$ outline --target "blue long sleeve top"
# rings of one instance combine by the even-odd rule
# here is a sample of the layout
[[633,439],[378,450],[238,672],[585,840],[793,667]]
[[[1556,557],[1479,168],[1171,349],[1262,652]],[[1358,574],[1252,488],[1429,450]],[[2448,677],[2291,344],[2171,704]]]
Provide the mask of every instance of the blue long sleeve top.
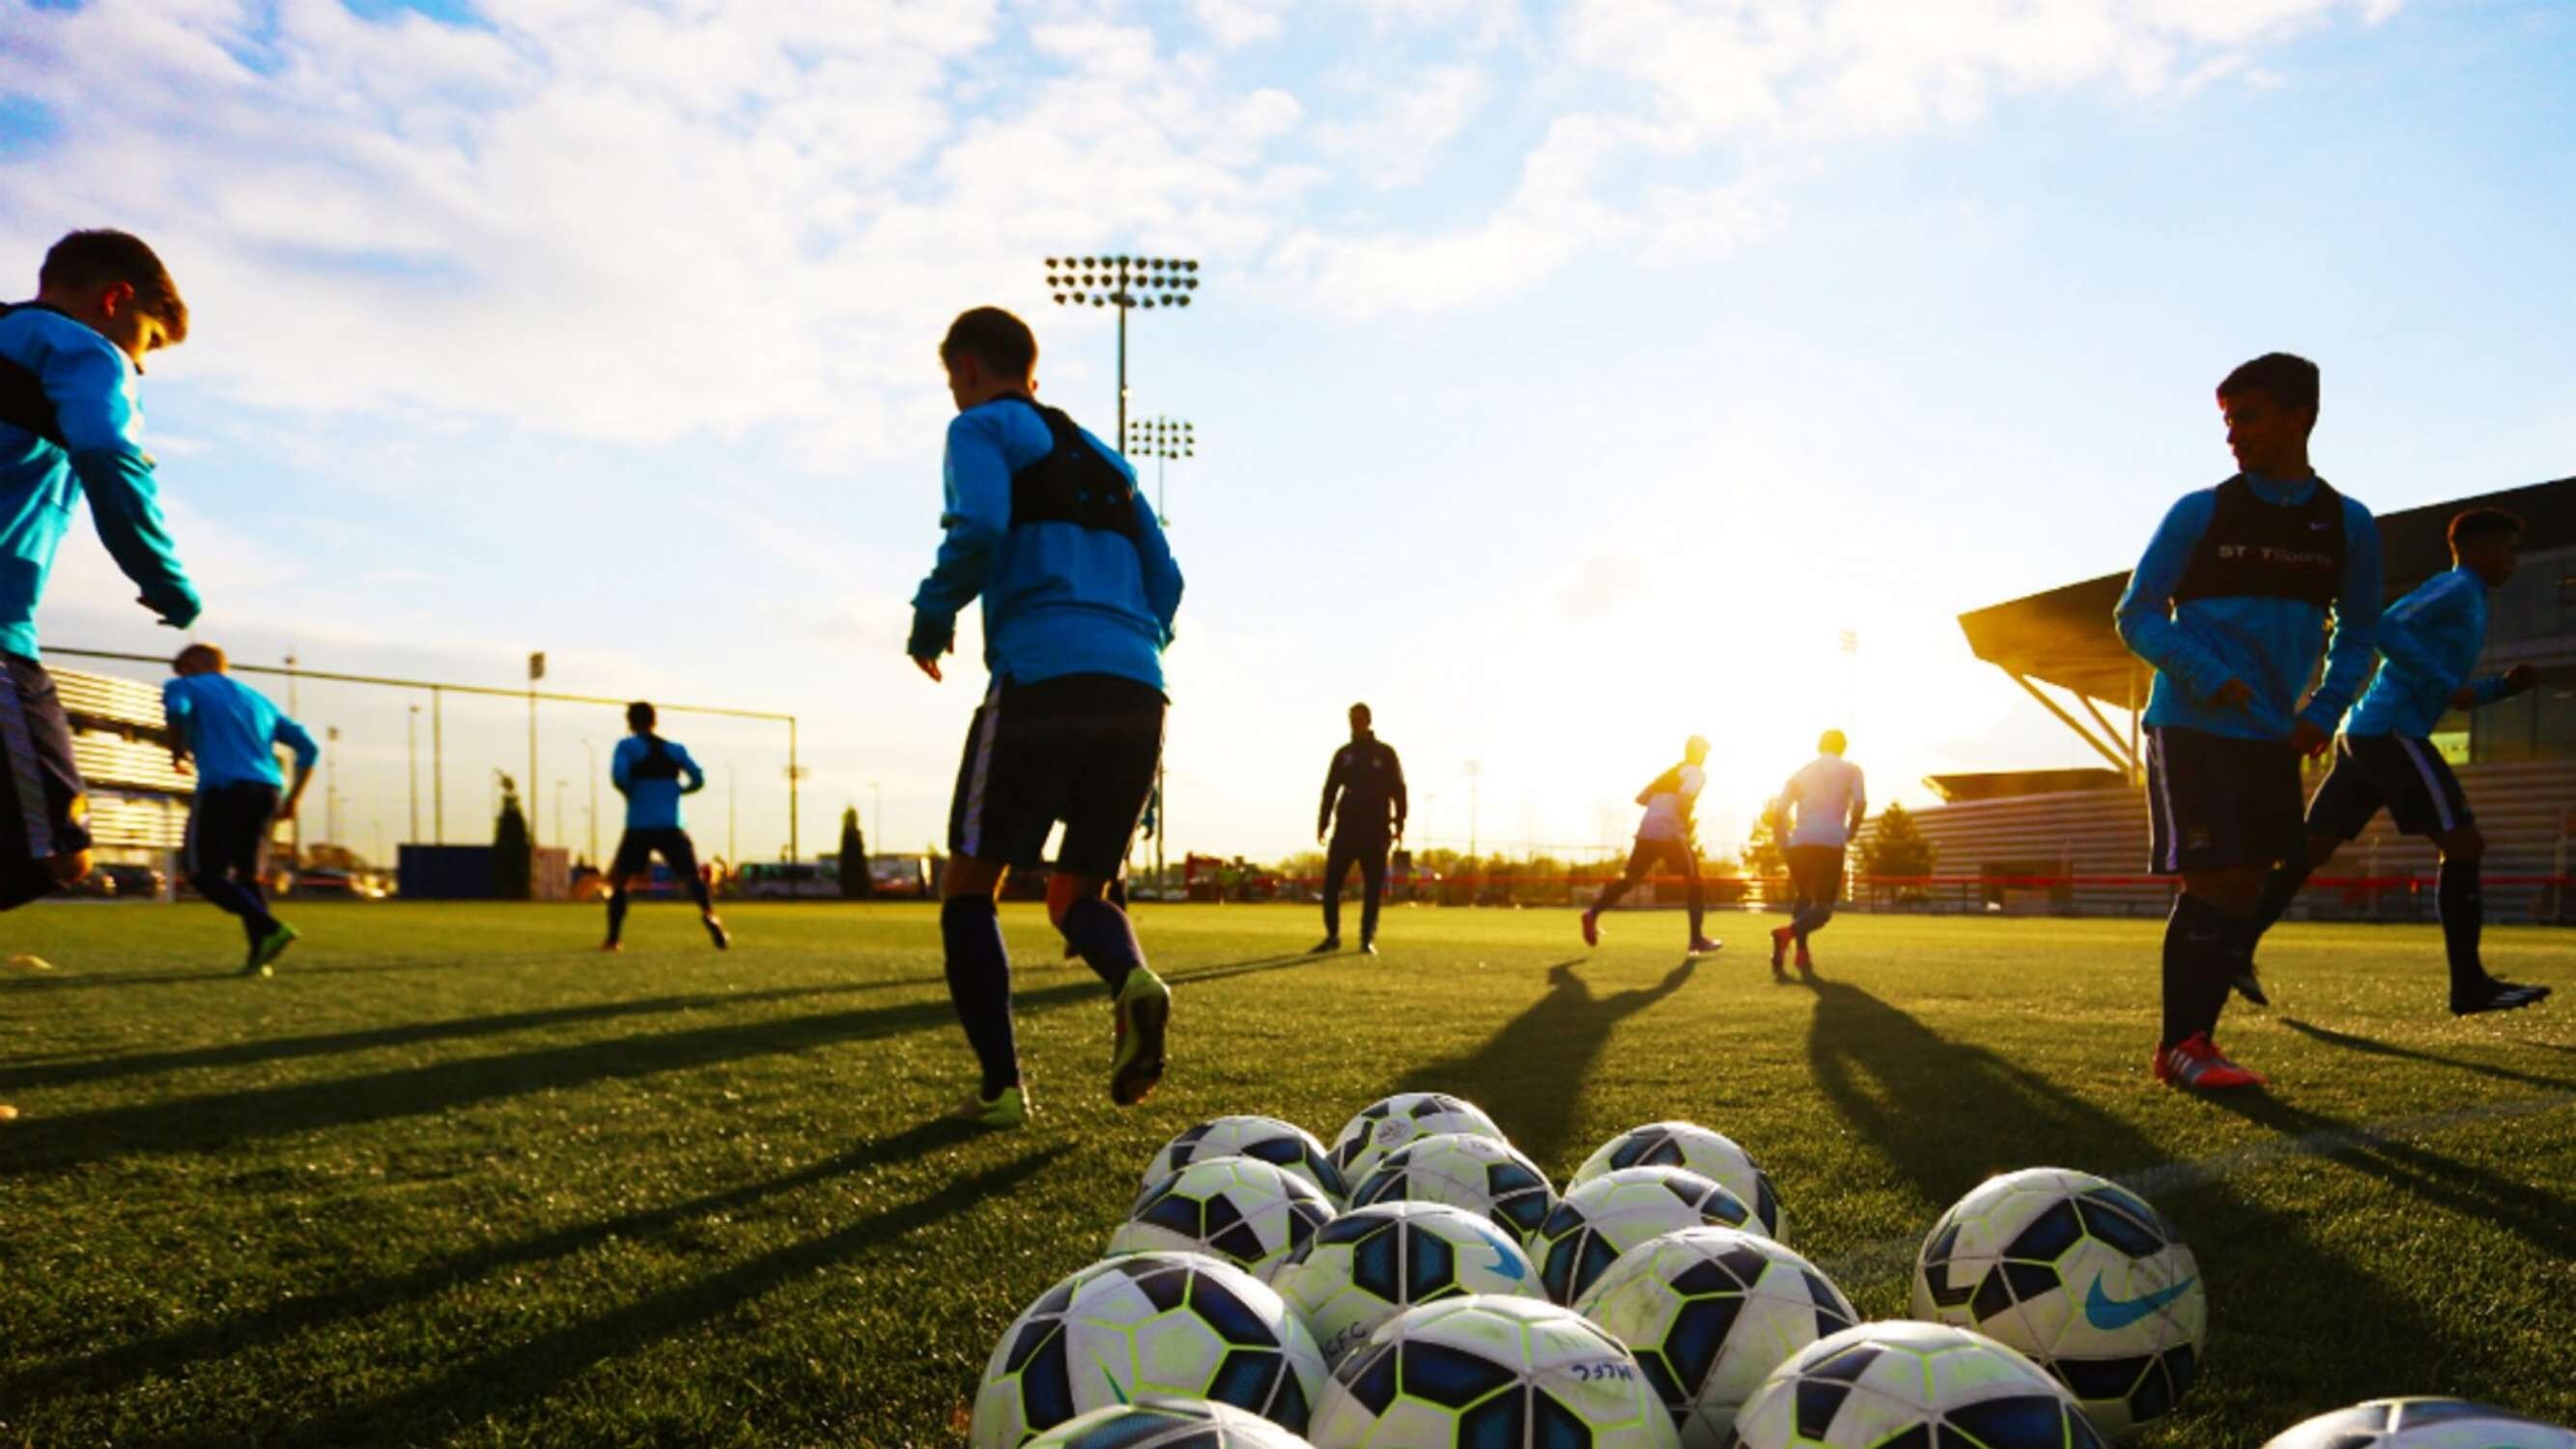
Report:
[[636,768],[651,748],[646,736],[630,734],[612,750],[611,772],[613,785],[626,799],[626,826],[630,829],[684,829],[681,797],[704,789],[704,771],[681,744],[665,740],[660,743],[679,771],[677,777],[638,774]]
[[[2269,597],[2211,597],[2173,603],[2175,591],[2215,511],[2216,488],[2187,494],[2170,509],[2133,574],[2116,610],[2116,627],[2127,648],[2156,670],[2144,719],[2149,726],[2188,728],[2247,739],[2286,740],[2298,719],[2331,733],[2370,673],[2382,591],[2381,550],[2375,520],[2364,504],[2344,498],[2344,572],[2330,613],[2301,600]],[[2314,478],[2283,483],[2247,474],[2254,496],[2274,506],[2299,507],[2314,493]],[[2244,681],[2254,696],[2242,707],[2215,707],[2208,699],[2231,678]],[[2324,673],[2302,705],[2301,697],[2323,653]]]
[[2427,739],[2448,709],[2451,694],[2465,684],[2473,686],[2480,706],[2503,699],[2507,689],[2502,674],[2472,679],[2476,662],[2483,649],[2490,611],[2485,582],[2473,570],[2455,567],[2422,584],[2389,608],[2380,620],[2376,646],[2385,663],[2343,725],[2346,733],[2361,736],[2395,735]]
[[194,761],[199,789],[246,783],[282,786],[284,782],[275,752],[281,744],[293,752],[299,771],[309,771],[321,753],[312,736],[300,723],[282,713],[263,693],[225,674],[208,673],[172,678],[164,684],[163,703],[169,727],[181,732]]
[[[1012,475],[1050,452],[1054,438],[1035,408],[1015,400],[995,400],[960,413],[948,427],[944,466],[944,537],[933,569],[915,594],[915,640],[948,638],[956,615],[981,596],[986,666],[996,676],[1027,684],[1078,673],[1107,673],[1164,689],[1161,652],[1171,642],[1183,581],[1148,499],[1137,491],[1135,536],[1048,520],[1012,527]],[[1085,430],[1081,437],[1134,482],[1134,470],[1120,455]]]
[[61,443],[0,421],[0,651],[32,659],[39,655],[35,613],[79,497],[87,495],[99,537],[121,570],[138,586],[144,603],[172,624],[183,628],[199,614],[200,600],[177,557],[160,511],[152,463],[140,444],[141,415],[135,399],[135,372],[124,353],[94,330],[48,309],[21,306],[0,317],[0,357],[35,374],[56,411]]

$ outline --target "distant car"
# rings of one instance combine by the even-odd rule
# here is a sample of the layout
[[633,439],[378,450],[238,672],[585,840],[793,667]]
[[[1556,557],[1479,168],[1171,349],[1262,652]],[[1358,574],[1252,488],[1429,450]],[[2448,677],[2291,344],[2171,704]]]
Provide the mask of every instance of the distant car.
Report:
[[842,893],[837,875],[812,862],[753,861],[743,864],[736,879],[736,894],[744,899],[840,899]]
[[94,874],[108,876],[114,883],[114,894],[120,898],[133,899],[157,899],[164,893],[166,878],[162,872],[148,865],[132,863],[112,863],[98,867]]
[[930,894],[931,871],[927,859],[919,855],[879,854],[868,858],[872,892],[876,897],[892,899],[926,899]]
[[382,887],[354,872],[331,868],[313,868],[297,871],[292,880],[292,893],[317,897],[362,900],[382,899],[386,893]]

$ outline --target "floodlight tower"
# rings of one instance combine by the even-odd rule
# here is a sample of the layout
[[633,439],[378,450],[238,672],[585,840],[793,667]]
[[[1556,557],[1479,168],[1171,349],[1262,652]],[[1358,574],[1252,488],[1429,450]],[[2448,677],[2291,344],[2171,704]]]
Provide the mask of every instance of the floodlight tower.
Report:
[[1130,458],[1151,457],[1157,461],[1156,513],[1159,524],[1169,527],[1164,495],[1164,470],[1168,461],[1194,458],[1195,442],[1193,425],[1189,421],[1164,417],[1137,420],[1125,429],[1122,449]]
[[1116,308],[1118,316],[1116,437],[1126,436],[1126,340],[1127,314],[1132,309],[1187,307],[1199,283],[1196,259],[1118,255],[1046,257],[1045,276],[1052,299],[1059,305]]

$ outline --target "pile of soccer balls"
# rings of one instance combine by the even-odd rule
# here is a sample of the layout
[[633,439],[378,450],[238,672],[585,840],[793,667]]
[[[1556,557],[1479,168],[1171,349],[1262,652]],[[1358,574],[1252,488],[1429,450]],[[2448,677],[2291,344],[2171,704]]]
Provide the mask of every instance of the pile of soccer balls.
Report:
[[[1328,1147],[1296,1125],[1261,1116],[1224,1117],[1186,1130],[1157,1153],[1106,1257],[1054,1285],[1014,1321],[991,1357],[973,1409],[974,1449],[1301,1449],[1461,1449],[1485,1445],[1617,1449],[1860,1449],[2072,1449],[2099,1445],[2171,1409],[2191,1383],[2205,1334],[2206,1304],[2192,1255],[2153,1208],[2128,1190],[2080,1172],[2036,1168],[1988,1180],[1941,1217],[1916,1257],[1910,1321],[1863,1323],[1839,1288],[1787,1244],[1788,1219],[1770,1180],[1726,1135],[1683,1121],[1621,1132],[1583,1161],[1562,1192],[1471,1102],[1414,1092],[1371,1104]],[[2288,1431],[2273,1449],[2470,1442],[2416,1437],[2418,1423],[2460,1428],[2460,1413],[2482,1414],[2480,1445],[2576,1449],[2576,1436],[2446,1400],[2365,1404]]]

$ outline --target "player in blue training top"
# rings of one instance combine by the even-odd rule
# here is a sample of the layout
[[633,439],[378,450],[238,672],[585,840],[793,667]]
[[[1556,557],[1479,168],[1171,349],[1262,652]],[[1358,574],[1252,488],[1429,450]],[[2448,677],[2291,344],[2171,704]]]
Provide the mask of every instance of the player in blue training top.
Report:
[[91,868],[85,785],[74,761],[70,728],[52,682],[38,660],[36,612],[52,563],[82,495],[88,497],[98,535],[121,570],[139,586],[142,603],[173,628],[191,624],[201,607],[162,524],[151,460],[142,450],[134,384],[151,352],[185,339],[189,314],[164,266],[143,242],[120,231],[82,231],[65,236],[45,255],[35,301],[0,308],[0,895],[1,911],[76,882]]
[[[2529,691],[2539,682],[2536,668],[2526,662],[2496,676],[2472,677],[2486,638],[2489,590],[2501,587],[2515,571],[2522,520],[2505,510],[2477,507],[2452,517],[2447,532],[2454,565],[2391,605],[2380,621],[2376,647],[2385,662],[2368,690],[2345,719],[2332,769],[2307,807],[2308,853],[2274,869],[2257,915],[2257,934],[2276,923],[2303,882],[2385,807],[2401,831],[2430,839],[2439,850],[2438,905],[2450,971],[2450,1009],[2458,1015],[2520,1008],[2547,998],[2550,986],[2508,983],[2488,975],[2478,954],[2484,909],[2480,877],[2485,844],[2456,776],[2429,738],[2447,711],[2472,709]],[[2266,999],[2248,961],[2236,985],[2259,1005]]]
[[980,596],[989,690],[973,717],[953,798],[941,917],[949,990],[981,1069],[981,1084],[961,1115],[995,1127],[1019,1125],[1031,1110],[1016,1058],[1009,966],[995,903],[1008,870],[1038,866],[1052,827],[1065,826],[1047,894],[1051,920],[1109,989],[1115,1027],[1108,1092],[1121,1107],[1143,1101],[1164,1074],[1171,991],[1147,965],[1127,914],[1108,898],[1155,780],[1166,707],[1161,661],[1182,594],[1182,577],[1127,461],[1060,411],[1035,402],[1037,341],[1020,318],[985,306],[956,317],[939,348],[958,415],[946,430],[944,536],[933,570],[917,591],[907,653],[933,682],[943,679],[940,657],[953,652],[956,615]]
[[[174,766],[192,759],[196,782],[183,859],[190,883],[208,901],[241,920],[250,945],[242,975],[269,976],[276,961],[300,936],[269,912],[260,885],[275,821],[293,819],[320,751],[309,732],[258,691],[228,675],[226,654],[214,645],[199,643],[184,648],[173,662],[175,677],[164,685],[163,700]],[[275,754],[281,744],[292,751],[297,765],[291,786],[285,782]]]
[[[2318,368],[2306,359],[2274,352],[2237,367],[2218,385],[2217,400],[2240,472],[2216,487],[2188,494],[2167,513],[2117,605],[2116,628],[2129,649],[2156,669],[2146,713],[2152,871],[2183,877],[2163,941],[2163,1027],[2152,1068],[2159,1081],[2202,1090],[2259,1086],[2264,1079],[2226,1058],[2212,1038],[2232,981],[2251,959],[2261,895],[2272,868],[2305,855],[2300,759],[2324,752],[2336,725],[2369,673],[2382,589],[2380,543],[2371,512],[2315,475],[2307,451],[2319,404]],[[2301,699],[2323,656],[2323,675]]]
[[621,932],[628,909],[630,880],[648,870],[653,856],[659,854],[698,906],[704,926],[717,950],[729,949],[729,934],[714,910],[708,885],[700,873],[692,842],[684,827],[680,798],[704,789],[705,773],[682,745],[662,739],[655,731],[657,716],[652,704],[638,700],[627,707],[626,718],[630,732],[612,751],[612,785],[626,798],[626,821],[608,876],[608,931],[602,951],[621,951]]

